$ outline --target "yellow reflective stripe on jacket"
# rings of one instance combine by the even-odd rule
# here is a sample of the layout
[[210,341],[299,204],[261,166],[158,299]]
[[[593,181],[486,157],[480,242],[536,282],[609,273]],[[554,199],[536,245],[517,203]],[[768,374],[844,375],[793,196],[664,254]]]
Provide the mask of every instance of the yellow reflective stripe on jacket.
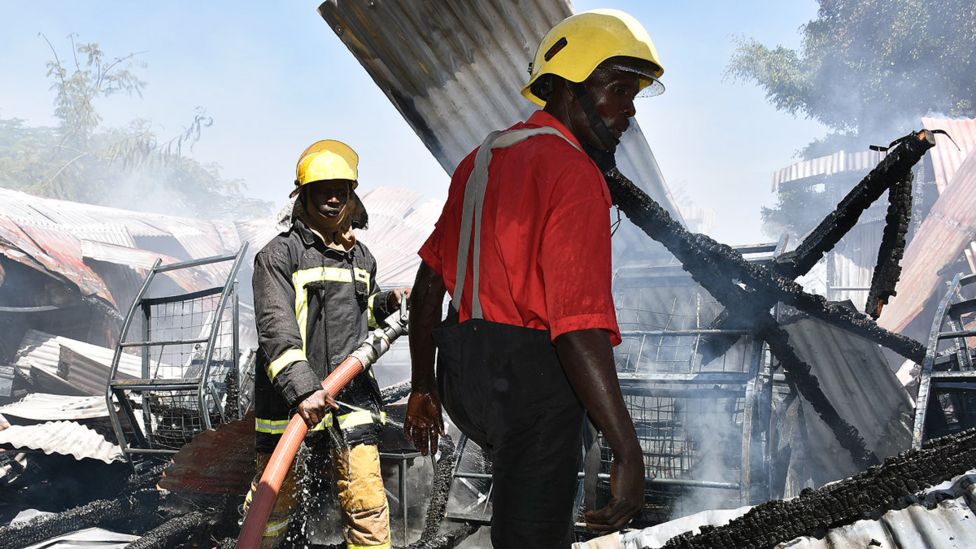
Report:
[[264,530],[262,536],[265,537],[276,537],[282,534],[286,529],[289,523],[289,517],[278,521],[269,521]]
[[279,373],[287,366],[295,362],[307,360],[304,350],[290,349],[283,353],[269,364],[268,369],[269,379],[273,381],[277,375]]
[[[372,413],[365,411],[355,411],[350,413],[338,416],[339,425],[340,429],[345,430],[350,429],[357,426],[370,424],[374,422],[373,415]],[[386,413],[380,411],[381,423],[386,424]]]
[[[283,434],[290,420],[276,420],[260,418],[255,418],[255,427],[257,432],[275,435]],[[333,421],[332,414],[328,414],[322,421],[309,431],[320,431],[332,426]]]
[[375,299],[378,294],[371,294],[368,299],[368,327],[372,329],[378,327],[378,322],[375,316],[374,309],[374,303]]
[[[328,281],[353,283],[349,268],[326,267],[322,266],[295,271],[292,275],[292,281],[295,292],[295,312],[302,342],[302,351],[306,351],[306,339],[308,296],[307,285],[313,282]],[[367,294],[370,288],[370,273],[364,269],[354,268],[355,279],[365,283]]]
[[[299,270],[293,273],[292,278],[293,284],[296,289],[316,281],[353,282],[352,277],[348,268],[323,266]],[[370,282],[370,275],[368,271],[358,268],[354,268],[355,277],[356,281],[364,282],[367,286],[368,293]]]

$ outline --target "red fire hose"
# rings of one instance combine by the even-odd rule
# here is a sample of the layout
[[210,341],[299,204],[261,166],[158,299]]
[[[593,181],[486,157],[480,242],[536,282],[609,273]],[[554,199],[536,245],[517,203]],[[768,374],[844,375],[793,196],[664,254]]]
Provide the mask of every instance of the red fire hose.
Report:
[[[244,520],[236,549],[257,549],[261,542],[263,533],[282,484],[308,431],[308,427],[299,415],[295,414],[290,420],[263,473]],[[386,328],[374,330],[363,344],[340,364],[320,385],[331,395],[337,395],[357,376],[387,351],[394,340],[406,333],[407,319],[406,299],[401,299],[401,310],[385,320]]]

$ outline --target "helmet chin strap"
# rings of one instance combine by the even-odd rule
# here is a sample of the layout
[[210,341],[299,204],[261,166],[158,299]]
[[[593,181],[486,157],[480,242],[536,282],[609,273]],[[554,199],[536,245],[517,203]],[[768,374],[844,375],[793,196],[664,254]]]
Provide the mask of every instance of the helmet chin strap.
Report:
[[592,146],[581,139],[583,149],[604,173],[615,166],[615,153],[619,140],[613,134],[598,114],[592,96],[583,83],[572,83],[572,90],[589,122],[590,127],[603,146],[599,148]]

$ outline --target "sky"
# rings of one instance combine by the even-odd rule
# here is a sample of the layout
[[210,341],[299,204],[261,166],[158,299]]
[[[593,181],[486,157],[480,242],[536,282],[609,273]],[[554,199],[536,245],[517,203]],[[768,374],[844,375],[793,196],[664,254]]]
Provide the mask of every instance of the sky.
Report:
[[[141,97],[112,96],[97,103],[105,126],[122,126],[137,118],[149,120],[162,140],[179,135],[201,106],[213,120],[189,155],[199,160],[218,164],[224,177],[244,181],[247,195],[281,204],[292,187],[294,164],[302,150],[317,139],[336,138],[347,142],[361,154],[360,179],[362,190],[383,186],[409,187],[432,199],[443,200],[450,178],[317,12],[317,1],[264,2],[255,0],[193,2],[0,0],[0,69],[0,118],[22,118],[30,125],[54,125],[53,97],[45,66],[52,54],[41,33],[51,41],[63,59],[70,54],[69,33],[79,42],[98,42],[108,58],[139,52],[137,73],[147,84]],[[816,16],[817,4],[811,0],[768,0],[660,2],[576,0],[575,11],[609,6],[630,12],[648,28],[661,57],[667,91],[659,97],[639,100],[637,117],[673,195],[683,204],[714,210],[715,221],[708,233],[726,243],[741,244],[771,240],[761,232],[760,207],[776,202],[771,189],[772,172],[796,161],[795,151],[827,132],[820,124],[776,111],[756,85],[725,77],[737,37],[754,38],[769,46],[800,47],[800,26]]]

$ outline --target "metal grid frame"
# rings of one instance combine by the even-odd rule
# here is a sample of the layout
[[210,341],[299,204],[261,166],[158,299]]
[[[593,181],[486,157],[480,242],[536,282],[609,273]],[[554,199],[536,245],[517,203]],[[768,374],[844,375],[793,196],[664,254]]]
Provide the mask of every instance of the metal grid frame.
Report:
[[[656,267],[633,273],[619,272],[614,292],[638,294],[629,301],[638,306],[621,306],[617,311],[624,341],[615,352],[623,395],[634,422],[644,454],[645,470],[645,510],[640,522],[645,526],[669,520],[675,512],[684,512],[680,502],[697,492],[711,494],[711,500],[725,502],[723,506],[740,506],[768,498],[768,420],[772,398],[772,386],[765,344],[744,330],[714,329],[709,326],[722,306],[678,267]],[[724,354],[704,363],[702,349],[708,338],[735,337],[737,342]],[[655,311],[642,308],[644,299],[640,294],[646,288],[660,300],[662,287],[673,294],[666,310]],[[601,438],[600,489],[607,493],[612,452]],[[749,252],[775,255],[779,247],[771,245],[746,247]]]
[[970,340],[976,336],[976,275],[963,275],[959,273],[954,276],[937,308],[928,340],[927,351],[921,370],[912,443],[914,448],[920,448],[924,441],[935,437],[954,433],[969,427],[976,426],[976,372]]
[[[200,432],[242,415],[239,331],[239,302],[236,279],[247,245],[246,241],[236,253],[164,265],[158,259],[148,274],[125,319],[113,359],[106,396],[111,422],[123,452],[132,460],[136,455],[173,454]],[[223,263],[227,273],[222,285],[191,292],[149,297],[150,291],[167,285],[157,275],[179,270],[205,269],[209,274],[220,268]],[[123,379],[118,376],[120,358],[126,350],[137,352],[143,360],[140,379]]]

